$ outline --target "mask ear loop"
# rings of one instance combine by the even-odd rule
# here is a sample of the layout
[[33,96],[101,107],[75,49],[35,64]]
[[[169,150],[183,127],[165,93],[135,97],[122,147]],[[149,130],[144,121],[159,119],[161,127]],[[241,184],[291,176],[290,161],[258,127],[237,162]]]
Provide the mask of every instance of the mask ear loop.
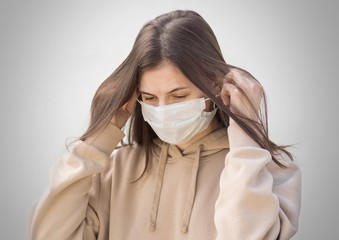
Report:
[[217,107],[215,102],[213,100],[213,109],[214,111]]
[[[213,102],[213,109],[212,111],[216,109],[217,107],[215,102],[213,101],[212,100],[211,98],[206,98],[205,101],[211,100]],[[214,96],[216,97],[221,96],[219,95],[221,94],[217,94],[217,95]]]

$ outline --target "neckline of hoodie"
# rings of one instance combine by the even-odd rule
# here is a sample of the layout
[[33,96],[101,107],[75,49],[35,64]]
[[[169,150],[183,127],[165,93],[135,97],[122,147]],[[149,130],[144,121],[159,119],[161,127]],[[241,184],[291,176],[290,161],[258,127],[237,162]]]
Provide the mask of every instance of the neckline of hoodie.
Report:
[[[219,159],[218,154],[220,154],[225,151],[226,152],[225,157],[229,150],[228,148],[223,148],[225,149],[221,149],[216,152],[212,153],[209,155],[200,157],[200,163],[214,160],[215,159]],[[182,161],[186,161],[193,162],[194,160],[194,158],[192,158],[185,156],[180,156],[178,157],[173,158],[171,157],[166,159],[166,164],[173,164]]]

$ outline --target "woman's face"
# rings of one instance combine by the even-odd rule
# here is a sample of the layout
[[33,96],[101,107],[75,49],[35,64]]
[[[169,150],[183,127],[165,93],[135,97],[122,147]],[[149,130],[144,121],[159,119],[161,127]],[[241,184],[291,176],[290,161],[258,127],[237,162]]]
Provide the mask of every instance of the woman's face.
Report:
[[141,96],[143,102],[155,106],[160,106],[189,100],[199,98],[206,97],[204,93],[202,92],[179,71],[172,63],[168,62],[164,62],[158,67],[154,69],[147,71],[142,75],[140,80],[139,89]]

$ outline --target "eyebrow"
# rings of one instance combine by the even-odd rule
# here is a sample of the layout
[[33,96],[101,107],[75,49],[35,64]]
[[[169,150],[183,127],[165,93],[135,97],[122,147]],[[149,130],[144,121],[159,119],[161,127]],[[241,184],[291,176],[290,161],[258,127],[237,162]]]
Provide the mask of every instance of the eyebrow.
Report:
[[[179,87],[175,88],[168,92],[168,93],[172,93],[180,90],[188,89],[190,87]],[[139,90],[140,93],[154,96],[155,95],[141,90]]]

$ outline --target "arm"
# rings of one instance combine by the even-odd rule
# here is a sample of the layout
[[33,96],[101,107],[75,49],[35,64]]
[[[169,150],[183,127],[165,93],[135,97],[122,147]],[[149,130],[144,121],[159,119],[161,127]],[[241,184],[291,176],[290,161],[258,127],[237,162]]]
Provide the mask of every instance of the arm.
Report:
[[[287,168],[282,168],[275,164],[269,151],[261,148],[251,137],[247,135],[237,123],[231,117],[228,129],[228,134],[230,146],[230,151],[225,158],[225,166],[220,179],[220,194],[216,203],[215,222],[219,240],[232,239],[289,239],[297,232],[300,207],[301,179],[299,168],[285,155],[274,156]],[[260,106],[264,92],[260,84],[247,72],[239,68],[231,67],[229,72],[225,77],[223,86],[221,90],[221,96],[224,104],[229,106],[231,111],[237,111],[247,118],[258,122]],[[241,92],[246,93],[247,99]]]
[[35,240],[46,239],[95,239],[99,231],[100,223],[96,211],[96,207],[98,199],[99,191],[98,187],[93,182],[96,177],[106,169],[110,161],[110,154],[124,135],[121,130],[110,123],[103,131],[85,141],[79,141],[68,155],[63,156],[55,165],[52,174],[51,184],[34,209],[31,221],[31,239]]
[[220,193],[216,203],[215,214],[215,222],[217,229],[218,235],[217,239],[223,240],[228,239],[289,239],[297,232],[300,207],[300,191],[301,179],[300,172],[297,166],[290,160],[281,158],[280,161],[288,168],[281,168],[274,163],[269,152],[261,148],[232,120],[228,130],[230,145],[230,151],[226,157],[225,162],[225,167],[221,175],[220,184]]

